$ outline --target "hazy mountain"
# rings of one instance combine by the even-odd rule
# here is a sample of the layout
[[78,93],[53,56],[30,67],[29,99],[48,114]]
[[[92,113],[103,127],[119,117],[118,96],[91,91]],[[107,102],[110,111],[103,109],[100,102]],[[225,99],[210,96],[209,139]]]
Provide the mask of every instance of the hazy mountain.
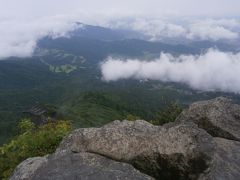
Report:
[[33,56],[29,58],[9,58],[0,62],[0,141],[5,142],[7,138],[14,134],[16,127],[16,122],[23,116],[21,112],[37,103],[51,104],[57,107],[59,117],[73,120],[76,127],[98,126],[115,119],[125,118],[129,113],[143,118],[149,120],[156,118],[156,113],[174,100],[183,105],[188,104],[193,101],[223,95],[239,97],[237,95],[215,92],[209,92],[209,93],[193,90],[185,85],[172,83],[165,83],[157,81],[150,81],[124,80],[117,82],[112,82],[108,83],[101,80],[101,73],[99,67],[99,63],[109,56],[118,57],[127,57],[143,59],[150,59],[159,57],[161,52],[167,52],[175,55],[184,54],[198,54],[210,47],[215,46],[224,51],[230,49],[234,50],[234,45],[230,46],[224,43],[213,43],[206,41],[186,43],[179,43],[155,42],[137,39],[138,34],[135,35],[131,32],[116,30],[94,26],[83,25],[83,27],[76,30],[72,33],[70,37],[52,38],[46,37],[40,40]]

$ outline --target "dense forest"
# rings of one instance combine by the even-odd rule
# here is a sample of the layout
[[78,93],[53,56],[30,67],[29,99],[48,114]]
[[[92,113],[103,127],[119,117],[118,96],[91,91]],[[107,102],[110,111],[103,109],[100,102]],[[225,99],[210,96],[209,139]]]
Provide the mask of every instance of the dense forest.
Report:
[[[7,142],[9,138],[14,136],[17,132],[16,128],[20,119],[24,117],[22,112],[37,104],[50,105],[56,107],[57,117],[73,121],[73,127],[81,127],[98,126],[116,119],[125,119],[129,114],[150,121],[155,121],[159,118],[158,114],[169,104],[177,103],[183,107],[194,101],[201,99],[209,99],[221,95],[234,97],[238,102],[239,97],[234,94],[215,92],[203,92],[194,90],[183,84],[167,83],[156,81],[121,80],[117,82],[106,82],[101,80],[101,73],[99,65],[105,58],[109,56],[140,58],[145,59],[158,57],[160,52],[164,51],[176,54],[184,53],[195,54],[212,45],[210,42],[194,43],[185,45],[177,44],[166,44],[159,42],[151,42],[142,40],[124,39],[124,33],[120,37],[118,32],[111,32],[112,36],[106,36],[111,39],[105,40],[107,30],[96,27],[89,27],[87,34],[76,31],[72,38],[59,38],[55,39],[45,38],[38,42],[38,47],[35,51],[33,56],[28,58],[19,58],[13,57],[0,61],[0,144]],[[231,47],[221,44],[216,44],[220,49],[225,50]]]

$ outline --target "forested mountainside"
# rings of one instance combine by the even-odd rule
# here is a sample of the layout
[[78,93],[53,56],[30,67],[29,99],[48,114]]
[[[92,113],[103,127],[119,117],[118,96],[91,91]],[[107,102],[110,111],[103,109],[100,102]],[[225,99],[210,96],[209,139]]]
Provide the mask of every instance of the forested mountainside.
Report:
[[[81,127],[98,126],[116,119],[122,119],[130,115],[136,116],[150,121],[157,120],[159,112],[172,103],[177,103],[183,106],[200,99],[207,99],[221,95],[230,96],[237,100],[240,98],[237,95],[214,92],[209,93],[193,90],[184,85],[179,84],[145,80],[140,81],[134,80],[123,80],[116,82],[104,82],[101,78],[101,74],[99,66],[102,61],[109,56],[138,58],[145,59],[159,57],[160,52],[164,51],[174,54],[193,54],[198,53],[211,46],[212,42],[195,42],[188,44],[168,44],[160,42],[152,42],[144,40],[135,39],[130,32],[121,32],[93,26],[88,26],[83,30],[76,30],[70,38],[57,38],[55,39],[45,38],[39,41],[33,57],[25,58],[17,58],[13,57],[0,61],[0,142],[3,143],[10,137],[16,133],[16,127],[17,123],[23,116],[22,112],[37,104],[56,106],[57,117],[73,121],[74,127]],[[226,50],[235,46],[231,47],[223,43],[217,42],[215,44],[219,49]],[[112,35],[107,36],[110,30]]]

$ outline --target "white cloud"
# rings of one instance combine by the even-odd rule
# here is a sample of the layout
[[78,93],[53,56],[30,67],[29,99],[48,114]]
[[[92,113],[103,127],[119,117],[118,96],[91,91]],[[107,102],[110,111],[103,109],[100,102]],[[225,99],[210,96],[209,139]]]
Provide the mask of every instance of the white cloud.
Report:
[[[52,0],[0,0],[0,35],[1,39],[0,44],[0,59],[11,56],[16,56],[23,57],[30,56],[34,50],[37,40],[47,35],[61,36],[74,29],[72,22],[77,21],[83,22],[88,24],[109,25],[111,21],[116,21],[124,17],[126,21],[120,21],[116,23],[119,27],[124,26],[133,30],[139,31],[148,36],[150,40],[160,40],[166,37],[171,38],[208,39],[212,40],[227,39],[234,39],[239,36],[237,31],[240,25],[239,21],[232,19],[207,20],[210,22],[205,23],[203,27],[195,22],[191,25],[181,24],[162,17],[168,16],[173,17],[176,21],[180,19],[184,16],[198,16],[202,15],[206,17],[217,16],[223,16],[240,15],[239,12],[240,1],[234,0],[221,0],[221,4],[218,0],[203,0],[196,2],[196,0],[150,0],[133,0],[129,1],[125,0],[120,1],[114,0],[100,0],[102,1],[90,0],[86,1],[80,0],[70,0],[66,1]],[[130,18],[137,19],[129,22]]]
[[[154,19],[148,18],[135,18],[137,19],[125,20],[126,19],[110,22],[104,25],[116,29],[120,28],[125,29],[130,29],[141,33],[147,36],[149,40],[156,41],[162,40],[166,38],[178,38],[192,40],[208,40],[212,41],[223,40],[235,40],[239,38],[240,26],[240,21],[233,19],[221,19],[223,18],[215,19],[196,19],[192,20],[186,19],[182,20],[175,18],[176,19],[168,18],[157,18],[159,19],[153,18]],[[176,22],[177,19],[180,22]]]
[[239,20],[230,18],[231,19],[221,18],[219,19],[207,19],[199,21],[200,22],[204,23],[205,24],[218,26],[222,26],[228,28],[232,28],[239,27],[240,23],[240,21]]
[[230,20],[224,19],[217,20],[213,20],[209,19],[211,20],[201,20],[201,21],[196,23],[190,24],[189,31],[187,38],[191,39],[210,40],[215,40],[213,41],[220,40],[230,40],[237,39],[239,35],[238,36],[238,32],[234,32],[232,29],[232,28],[238,26],[236,25],[240,25],[240,23],[231,19]]
[[182,37],[186,36],[186,30],[182,25],[178,24],[171,23],[170,19],[165,18],[161,17],[163,18],[141,18],[121,19],[109,21],[104,24],[104,26],[109,27],[115,29],[128,29],[139,32],[143,34],[149,38],[149,40],[156,41],[161,40],[164,38],[171,38]]
[[72,15],[63,15],[42,17],[26,18],[15,17],[5,18],[0,18],[0,33],[1,37],[0,46],[0,59],[6,58],[10,56],[24,57],[31,56],[36,46],[38,40],[45,36],[52,36],[53,38],[59,36],[65,36],[77,26],[72,22],[80,21],[89,24],[98,25],[102,25],[107,27],[116,28],[129,29],[140,32],[146,35],[150,40],[154,41],[163,40],[164,38],[198,40],[209,40],[213,41],[220,40],[235,40],[239,38],[240,22],[235,19],[223,19],[187,20],[177,23],[170,18],[121,18],[116,18],[100,15],[96,19],[94,16],[83,14],[76,14]]
[[240,53],[237,54],[221,52],[217,50],[210,49],[204,54],[196,56],[190,55],[183,55],[175,57],[169,54],[162,53],[159,59],[157,59],[150,61],[142,61],[135,59],[127,59],[125,60],[109,58],[101,65],[102,76],[103,80],[108,81],[116,81],[120,79],[145,79],[158,80],[166,82],[171,82],[182,83],[186,84],[195,89],[209,91],[217,90],[225,92],[229,92],[240,93]]
[[24,57],[31,56],[36,46],[37,41],[41,38],[46,36],[50,36],[54,38],[61,36],[67,36],[67,33],[75,28],[76,28],[76,24],[73,23],[67,20],[66,17],[48,17],[46,18],[34,19],[28,18],[30,19],[2,19],[0,22],[0,33],[1,37],[0,46],[0,59],[5,58],[11,56]]
[[133,30],[141,32],[150,37],[150,40],[159,40],[165,37],[173,38],[185,35],[186,31],[181,25],[173,24],[162,20],[156,19],[138,19],[131,24],[130,23],[130,28]]

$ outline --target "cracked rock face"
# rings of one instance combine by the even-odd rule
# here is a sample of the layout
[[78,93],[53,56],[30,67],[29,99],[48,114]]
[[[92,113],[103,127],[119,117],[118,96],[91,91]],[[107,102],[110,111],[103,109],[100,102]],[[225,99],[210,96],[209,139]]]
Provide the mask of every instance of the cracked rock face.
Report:
[[185,123],[166,128],[159,126],[154,126],[145,121],[138,120],[134,122],[128,121],[115,121],[100,128],[93,128],[79,129],[75,131],[70,135],[64,139],[57,151],[57,153],[63,151],[79,153],[82,152],[88,152],[101,155],[112,159],[118,161],[129,163],[143,172],[158,178],[163,177],[169,179],[178,177],[184,179],[190,179],[197,176],[206,169],[214,152],[214,143],[212,137],[204,131],[200,129],[193,123]]
[[187,180],[238,180],[240,176],[240,164],[239,119],[240,110],[239,106],[224,98],[218,98],[213,100],[196,103],[192,105],[179,116],[178,120],[174,123],[170,123],[163,126],[155,126],[143,120],[131,121],[119,121],[117,120],[99,128],[87,128],[77,129],[64,139],[54,154],[44,157],[30,158],[21,163],[16,169],[10,180],[35,179],[45,180],[52,179],[90,179],[111,179],[140,179]]
[[189,121],[193,122],[197,124],[199,128],[201,128],[205,130],[214,137],[220,137],[232,140],[240,141],[240,105],[234,104],[229,99],[221,97],[212,100],[197,102],[193,104],[178,117],[177,120],[178,121],[184,122]]

